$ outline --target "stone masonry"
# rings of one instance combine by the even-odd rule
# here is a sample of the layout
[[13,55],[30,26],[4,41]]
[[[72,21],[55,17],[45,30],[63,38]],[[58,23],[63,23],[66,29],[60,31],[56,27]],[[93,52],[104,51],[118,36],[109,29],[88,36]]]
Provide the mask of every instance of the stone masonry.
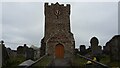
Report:
[[59,4],[58,2],[54,4],[52,2],[51,5],[48,5],[48,3],[45,3],[44,8],[45,20],[45,24],[44,37],[41,41],[41,46],[40,50],[42,55],[46,54],[50,54],[49,55],[54,57],[55,59],[55,48],[57,44],[62,44],[64,47],[64,58],[71,57],[71,56],[74,52],[75,47],[75,43],[73,35],[71,32],[70,25],[70,4],[67,4],[65,7],[63,4]]

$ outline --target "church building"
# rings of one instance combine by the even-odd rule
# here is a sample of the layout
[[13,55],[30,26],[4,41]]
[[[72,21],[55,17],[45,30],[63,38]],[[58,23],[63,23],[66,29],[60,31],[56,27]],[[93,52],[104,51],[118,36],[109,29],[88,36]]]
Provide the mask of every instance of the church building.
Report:
[[41,41],[41,46],[40,50],[41,52],[41,56],[47,54],[50,56],[51,56],[55,58],[66,58],[70,57],[74,54],[75,46],[75,42],[72,32],[71,34],[70,21],[70,4],[66,4],[66,5],[63,4],[59,4],[58,2],[54,4],[52,2],[50,6],[47,2],[46,4],[45,2],[44,7],[45,23],[44,36],[42,40]]

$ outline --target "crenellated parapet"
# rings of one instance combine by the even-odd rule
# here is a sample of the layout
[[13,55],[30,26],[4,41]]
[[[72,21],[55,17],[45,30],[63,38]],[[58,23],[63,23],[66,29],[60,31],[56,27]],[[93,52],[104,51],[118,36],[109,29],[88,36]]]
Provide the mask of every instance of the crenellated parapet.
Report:
[[50,15],[54,14],[55,11],[53,10],[58,10],[63,13],[66,14],[70,15],[70,4],[65,4],[67,5],[61,4],[60,5],[57,1],[54,5],[54,3],[51,3],[49,6],[49,3],[45,3],[44,5],[45,11],[45,15],[48,14],[46,15]]
[[55,4],[53,3],[52,2],[50,6],[49,3],[46,2],[45,5],[46,6],[48,7],[57,5],[58,6],[67,7],[65,8],[70,8],[70,4],[65,4],[67,5],[61,4],[60,5],[57,1]]

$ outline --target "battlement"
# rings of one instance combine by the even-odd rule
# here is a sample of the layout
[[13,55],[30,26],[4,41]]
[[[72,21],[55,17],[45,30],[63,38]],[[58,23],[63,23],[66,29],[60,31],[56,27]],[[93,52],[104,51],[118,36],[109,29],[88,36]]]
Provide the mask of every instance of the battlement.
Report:
[[45,4],[46,8],[48,5],[49,7],[52,6],[56,6],[54,5],[61,6],[66,7],[70,7],[70,4],[65,4],[67,5],[63,4],[59,4],[58,2],[54,3],[56,4],[52,3],[49,5],[49,3],[47,1]]
[[66,15],[70,15],[70,4],[59,4],[58,2],[49,4],[49,3],[46,2],[44,5],[45,11],[44,10],[45,16],[47,13],[47,16],[54,15],[56,10],[59,10],[60,14],[64,14],[62,16]]

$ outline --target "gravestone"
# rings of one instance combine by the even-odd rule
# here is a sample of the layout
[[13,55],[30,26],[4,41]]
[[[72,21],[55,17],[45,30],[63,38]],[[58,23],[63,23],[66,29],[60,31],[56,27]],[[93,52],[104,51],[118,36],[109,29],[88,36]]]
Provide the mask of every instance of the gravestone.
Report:
[[24,49],[24,54],[26,54],[28,48],[26,44],[25,43],[23,47]]
[[110,43],[110,55],[111,61],[120,61],[120,57],[119,59],[120,55],[120,35],[116,35],[109,41]]
[[17,51],[17,55],[24,55],[24,47],[22,46],[18,46]]
[[29,59],[34,60],[34,49],[32,48],[27,48],[26,53],[26,60],[28,60]]
[[34,51],[34,59],[39,59],[40,57],[40,51],[41,50],[37,49],[35,50]]
[[17,55],[19,56],[23,56],[27,59],[25,60],[32,59],[33,61],[34,57],[34,49],[32,48],[27,47],[27,45],[25,43],[24,46],[19,46],[17,49]]
[[17,51],[17,56],[19,56],[26,57],[26,53],[28,48],[25,43],[24,46],[18,46]]
[[12,48],[6,48],[7,51],[10,58],[13,58],[17,56],[17,51],[15,50],[10,49]]
[[91,46],[88,46],[90,47],[86,49],[86,54],[90,53],[91,51],[92,53]]
[[90,40],[91,46],[91,48],[93,56],[97,56],[99,53],[98,49],[99,49],[98,45],[99,43],[98,39],[95,37],[94,37]]
[[110,42],[108,42],[104,45],[106,46],[103,46],[103,53],[107,55],[110,55]]
[[86,46],[84,45],[80,45],[80,54],[85,55],[86,53]]
[[75,50],[75,54],[79,53],[79,51],[76,47]]
[[12,50],[12,56],[15,57],[17,56],[17,50]]
[[120,35],[114,35],[116,36],[112,37],[113,38],[109,40],[104,47],[104,51],[103,52],[108,55],[110,56],[111,63],[113,61],[120,61],[120,57],[119,59],[120,55]]
[[12,56],[12,50],[10,48],[6,48],[8,54],[11,59]]
[[98,54],[101,55],[102,53],[102,46],[99,45],[98,48]]

